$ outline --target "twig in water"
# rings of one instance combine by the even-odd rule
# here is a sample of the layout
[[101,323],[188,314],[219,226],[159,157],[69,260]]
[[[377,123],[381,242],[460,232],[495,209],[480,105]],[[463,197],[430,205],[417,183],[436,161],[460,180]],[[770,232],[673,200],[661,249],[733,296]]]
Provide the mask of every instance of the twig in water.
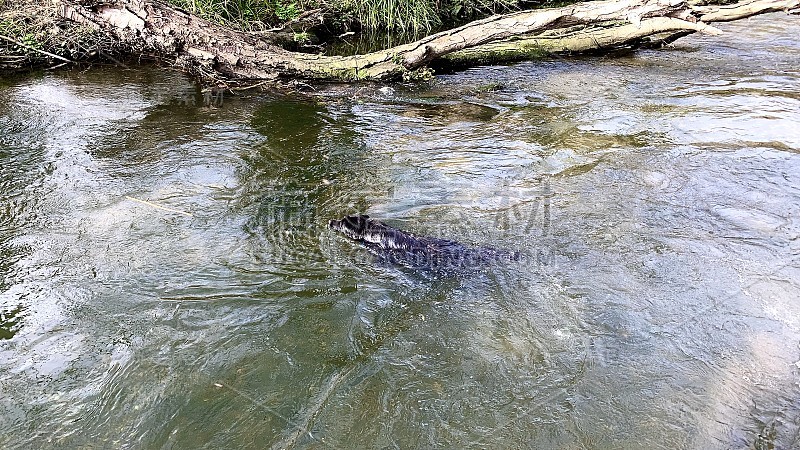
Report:
[[147,201],[136,198],[129,196],[124,197],[128,199],[134,201],[156,208],[169,211],[180,214],[190,217],[193,217],[193,215],[187,212],[163,206]]
[[54,70],[64,66],[68,64],[67,62],[63,62],[63,63],[58,64],[54,66],[49,67],[45,70]]
[[253,89],[257,87],[259,87],[266,84],[273,80],[265,80],[263,81],[252,85],[236,87],[229,88],[229,91],[233,92],[236,91],[243,91]]
[[125,69],[130,69],[129,67],[112,56],[103,51],[99,51],[99,54],[104,57],[110,60],[118,66],[119,66]]

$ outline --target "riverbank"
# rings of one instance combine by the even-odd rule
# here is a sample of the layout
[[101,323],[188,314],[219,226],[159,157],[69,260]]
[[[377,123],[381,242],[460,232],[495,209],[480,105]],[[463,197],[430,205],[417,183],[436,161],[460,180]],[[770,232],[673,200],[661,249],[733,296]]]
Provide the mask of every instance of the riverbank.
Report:
[[51,0],[0,0],[0,71],[13,71],[41,67],[51,67],[75,61],[91,61],[104,54],[115,54],[115,44],[109,35],[58,17],[58,2]]
[[[463,0],[434,1],[428,0],[396,1],[354,0],[315,0],[296,2],[273,0],[245,0],[234,2],[219,0],[172,0],[168,3],[209,21],[239,31],[276,34],[279,45],[294,50],[318,51],[342,34],[349,35],[364,32],[393,34],[418,34],[468,20],[508,11],[535,4],[545,5],[551,2],[521,2],[517,0],[497,0],[482,2]],[[22,70],[38,67],[51,67],[72,61],[89,62],[100,60],[113,61],[117,58],[126,58],[123,46],[106,33],[63,19],[58,13],[60,2],[53,0],[0,0],[0,70]]]
[[[351,4],[338,15],[328,6],[309,10],[281,3],[264,13],[286,21],[272,28],[256,14],[236,22],[192,3],[196,14],[156,0],[118,0],[100,4],[88,4],[73,0],[49,1],[27,8],[25,3],[6,3],[0,21],[0,39],[7,48],[1,57],[7,69],[25,69],[46,63],[53,67],[73,62],[90,62],[100,59],[122,65],[129,61],[155,60],[163,66],[178,68],[207,84],[228,88],[258,85],[277,80],[360,81],[429,80],[433,65],[454,64],[464,67],[528,59],[546,54],[568,54],[613,51],[665,45],[695,32],[717,35],[723,32],[712,25],[776,11],[797,12],[800,0],[744,0],[731,4],[707,4],[700,0],[611,0],[574,3],[567,6],[510,12],[435,32],[426,30],[446,17],[456,20],[459,15],[427,17],[422,7],[395,17],[397,10],[389,8],[378,24],[368,15],[383,11],[369,3]],[[380,29],[389,35],[424,30],[415,41],[359,55],[342,56],[326,54],[326,44],[337,37],[354,34],[349,28]],[[496,10],[488,7],[469,14],[489,13]]]

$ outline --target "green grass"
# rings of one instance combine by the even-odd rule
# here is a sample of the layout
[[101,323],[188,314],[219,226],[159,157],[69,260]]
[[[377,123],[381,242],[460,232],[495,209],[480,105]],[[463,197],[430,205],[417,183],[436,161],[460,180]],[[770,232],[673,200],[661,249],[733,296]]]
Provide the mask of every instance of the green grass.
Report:
[[518,6],[520,0],[170,0],[172,4],[212,21],[246,31],[262,30],[294,19],[305,11],[318,8],[324,8],[331,12],[337,21],[348,24],[358,23],[363,30],[375,31],[412,32],[423,32],[438,28],[444,23],[455,23],[459,21],[511,10]]
[[519,8],[519,0],[451,0],[444,2],[445,7],[449,9],[450,18],[454,20],[462,20],[506,12]]
[[429,0],[345,0],[342,5],[346,10],[350,11],[363,28],[370,30],[385,30],[409,32],[433,29],[441,25],[441,20],[433,2]]
[[349,11],[364,29],[409,32],[429,31],[438,27],[445,23],[451,24],[468,19],[509,11],[517,8],[520,0],[343,0],[339,0],[338,7],[345,11]]
[[247,31],[253,31],[262,30],[270,27],[296,18],[302,11],[303,7],[296,2],[281,0],[169,0],[172,4],[213,22]]

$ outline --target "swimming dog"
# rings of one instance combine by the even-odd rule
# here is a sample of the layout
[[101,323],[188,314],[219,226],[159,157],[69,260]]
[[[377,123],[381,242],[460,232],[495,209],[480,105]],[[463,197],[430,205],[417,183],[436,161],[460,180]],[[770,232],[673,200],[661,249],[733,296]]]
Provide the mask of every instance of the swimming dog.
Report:
[[416,268],[424,268],[448,271],[462,269],[479,268],[492,261],[507,260],[519,260],[519,252],[511,252],[485,247],[469,247],[454,241],[430,237],[418,237],[411,233],[394,228],[380,221],[371,218],[367,215],[350,215],[338,220],[330,220],[328,224],[330,228],[343,234],[349,238],[359,242],[375,253],[395,263]]

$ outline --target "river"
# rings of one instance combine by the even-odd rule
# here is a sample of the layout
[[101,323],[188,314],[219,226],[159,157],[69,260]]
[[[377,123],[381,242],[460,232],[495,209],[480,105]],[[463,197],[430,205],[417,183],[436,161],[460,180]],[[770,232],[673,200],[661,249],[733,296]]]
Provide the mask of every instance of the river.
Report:
[[[605,57],[557,58],[443,74],[427,85],[320,86],[298,96],[246,91],[236,96],[204,93],[180,73],[150,69],[99,68],[48,72],[0,80],[0,448],[144,448],[561,448],[566,449],[799,448],[800,438],[800,21],[779,13],[722,25],[725,36],[688,36],[666,49]],[[476,273],[446,276],[390,265],[326,228],[327,220],[360,211],[415,233],[522,252],[524,259],[489,265]]]

